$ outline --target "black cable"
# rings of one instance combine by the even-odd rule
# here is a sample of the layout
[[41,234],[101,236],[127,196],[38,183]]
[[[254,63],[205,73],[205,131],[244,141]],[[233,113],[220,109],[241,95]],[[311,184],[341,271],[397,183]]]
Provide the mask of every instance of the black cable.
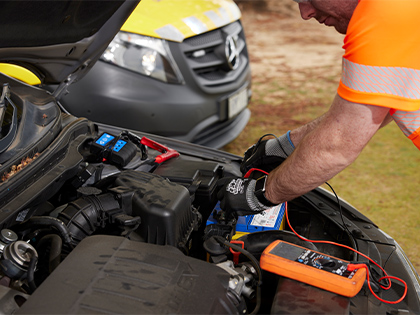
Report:
[[[391,283],[389,279],[384,279],[381,281],[386,281],[386,284],[381,284],[381,282],[376,278],[374,273],[371,271],[373,270],[371,265],[370,264],[366,265],[368,266],[369,272],[372,278],[375,282],[376,283],[381,286],[381,285],[386,286],[390,286],[391,284]],[[382,277],[379,274],[377,275],[380,277]],[[376,271],[375,271],[376,273],[378,272]]]
[[388,246],[394,247],[394,250],[392,251],[395,251],[395,246],[396,248],[395,244],[392,244],[379,241],[365,239],[360,237],[355,237],[353,236],[355,239],[367,242],[370,242],[376,244]]
[[72,248],[73,248],[72,243],[71,244],[72,240],[70,233],[70,232],[64,222],[54,217],[46,216],[33,216],[28,220],[20,225],[20,229],[24,229],[30,227],[36,226],[45,227],[50,227],[54,228],[58,231],[64,242]]
[[330,188],[334,195],[337,201],[337,206],[338,204],[340,216],[343,224],[343,226],[350,236],[351,235],[352,235],[351,231],[350,231],[345,223],[341,205],[339,198],[332,186],[327,182],[324,183]]
[[384,265],[383,266],[385,267],[391,257],[396,250],[396,245],[391,245],[394,247],[392,251],[389,255],[385,262],[384,261]]
[[358,240],[369,242],[382,245],[390,246],[394,247],[394,252],[395,250],[395,244],[392,244],[378,241],[365,239],[364,238],[356,237],[354,236],[348,228],[344,221],[344,216],[343,216],[341,204],[338,196],[331,185],[327,182],[325,182],[326,186],[327,184],[331,190],[336,198],[339,209],[340,216],[343,224],[343,226],[347,231],[353,237]]
[[39,258],[35,255],[33,255],[28,266],[27,279],[27,281],[29,288],[32,291],[29,293],[33,293],[36,289],[37,287],[35,283],[34,276],[35,271],[38,259]]
[[261,296],[260,287],[262,283],[262,272],[259,263],[255,257],[250,253],[246,250],[239,246],[232,244],[227,240],[224,238],[220,236],[214,236],[215,239],[221,244],[231,248],[236,251],[239,252],[248,258],[254,266],[256,270],[258,276],[258,280],[256,292],[256,305],[254,309],[250,314],[257,314],[260,308],[261,304]]
[[140,137],[133,133],[127,130],[124,130],[121,134],[124,136],[128,137],[128,139],[132,142],[140,149],[141,155],[142,155],[141,160],[146,160],[148,157],[147,150],[146,146],[141,143],[141,137]]
[[279,139],[276,135],[271,133],[267,133],[260,137],[258,141],[257,140],[257,145],[255,146],[253,154],[255,153],[255,151],[258,147],[258,146],[264,137],[269,136],[273,136],[276,140],[278,142],[279,146],[287,158],[288,155],[286,151],[284,149]]
[[[346,229],[350,236],[354,237],[354,238],[362,241],[371,242],[376,244],[380,244],[394,247],[394,249],[391,253],[387,259],[387,261],[395,250],[395,246],[394,244],[390,244],[377,241],[369,240],[361,238],[357,238],[353,236],[353,235],[345,223],[341,205],[339,198],[332,186],[327,182],[324,183],[331,189],[331,190],[336,198],[339,209],[339,211],[343,226]],[[377,283],[381,285],[381,283],[375,278],[370,265],[368,265],[368,268],[373,280]],[[387,282],[388,282],[385,286],[389,286],[389,281],[387,278]]]

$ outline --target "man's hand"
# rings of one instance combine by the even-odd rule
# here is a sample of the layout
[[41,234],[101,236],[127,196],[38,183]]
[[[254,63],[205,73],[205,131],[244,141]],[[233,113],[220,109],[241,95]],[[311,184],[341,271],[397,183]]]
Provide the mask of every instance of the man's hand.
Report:
[[289,136],[289,133],[287,133],[278,138],[271,139],[267,140],[260,140],[249,148],[247,150],[244,154],[244,158],[239,170],[245,175],[250,169],[255,168],[263,170],[269,172],[276,168],[279,165],[293,152],[294,148]]
[[234,212],[238,215],[242,215],[257,214],[276,205],[265,199],[264,193],[265,175],[257,180],[255,179],[236,177],[228,177],[220,179],[217,183],[218,189],[217,197],[220,201],[221,208],[227,212]]

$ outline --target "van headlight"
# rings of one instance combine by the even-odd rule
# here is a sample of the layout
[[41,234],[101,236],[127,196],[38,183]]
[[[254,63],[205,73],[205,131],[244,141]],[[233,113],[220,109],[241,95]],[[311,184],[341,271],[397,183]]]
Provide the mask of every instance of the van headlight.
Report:
[[184,84],[184,80],[171,54],[168,44],[165,40],[155,38],[126,32],[119,32],[102,55],[101,60],[108,62],[152,78],[168,83]]

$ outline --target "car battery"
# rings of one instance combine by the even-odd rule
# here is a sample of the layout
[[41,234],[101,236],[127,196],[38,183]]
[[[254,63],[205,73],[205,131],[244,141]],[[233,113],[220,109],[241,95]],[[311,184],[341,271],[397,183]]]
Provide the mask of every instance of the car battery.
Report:
[[[284,229],[285,223],[284,217],[285,211],[285,205],[286,204],[282,203],[266,210],[258,214],[253,215],[239,216],[236,227],[236,232],[232,239],[237,239],[246,234],[270,230],[280,230]],[[217,223],[217,221],[214,217],[212,213],[207,221],[207,225]],[[214,209],[217,212],[221,210],[219,202]]]

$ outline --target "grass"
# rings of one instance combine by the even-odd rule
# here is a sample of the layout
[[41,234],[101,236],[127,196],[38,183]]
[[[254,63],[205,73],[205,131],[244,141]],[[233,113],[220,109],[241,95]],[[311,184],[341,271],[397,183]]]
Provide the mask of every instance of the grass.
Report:
[[[394,122],[377,133],[355,162],[329,182],[339,195],[376,223],[380,228],[398,241],[416,268],[420,271],[420,246],[417,240],[420,229],[420,217],[418,213],[420,198],[417,190],[420,185],[420,177],[417,172],[420,164],[420,155],[418,149],[404,136]],[[271,81],[260,77],[255,77],[253,85],[253,97],[249,106],[252,116],[248,125],[239,137],[223,149],[240,155],[263,134],[270,133],[280,135],[287,131],[316,118],[328,109],[336,90],[339,78],[339,73],[320,78],[316,73],[323,73],[322,69],[312,69],[305,73],[305,79],[299,80],[280,79]]]
[[356,161],[351,166],[331,180],[330,183],[342,197],[371,219],[384,231],[396,239],[405,251],[417,270],[420,270],[420,256],[419,252],[420,246],[417,241],[417,236],[420,229],[420,219],[418,212],[420,197],[416,188],[420,183],[420,178],[417,173],[420,162],[420,156],[418,151],[411,142],[406,138],[395,124],[391,124],[377,133]]

